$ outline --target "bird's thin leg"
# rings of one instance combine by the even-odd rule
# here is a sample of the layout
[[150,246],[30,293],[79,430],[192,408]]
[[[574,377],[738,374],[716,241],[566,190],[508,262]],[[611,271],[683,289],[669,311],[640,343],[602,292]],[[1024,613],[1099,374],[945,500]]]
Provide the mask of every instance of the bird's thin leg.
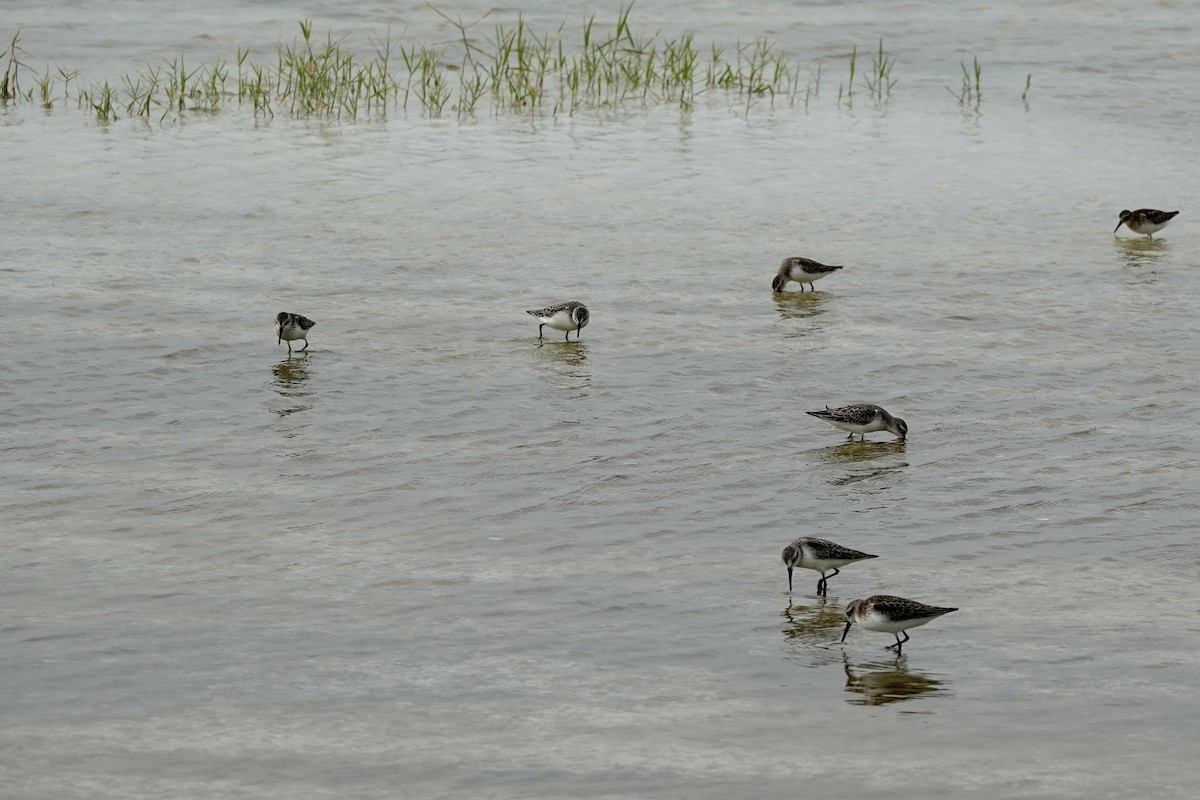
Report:
[[[897,640],[895,644],[884,649],[894,649],[897,654],[900,654],[903,643],[907,642],[910,638],[906,631],[902,631],[895,634]],[[902,641],[900,637],[901,633],[905,637]]]
[[833,568],[833,572],[827,575],[824,571],[821,574],[821,578],[818,584],[818,594],[827,595],[828,587],[828,579],[834,577],[839,574],[840,570]]
[[543,337],[543,333],[544,323],[543,323],[539,325],[539,339],[540,341]]
[[289,358],[292,354],[292,347],[289,340],[288,344],[289,350],[288,352]]
[[570,342],[569,341],[569,328],[565,333],[564,341]]
[[305,341],[305,345],[300,351],[300,352],[304,352],[307,348],[309,344],[306,338]]

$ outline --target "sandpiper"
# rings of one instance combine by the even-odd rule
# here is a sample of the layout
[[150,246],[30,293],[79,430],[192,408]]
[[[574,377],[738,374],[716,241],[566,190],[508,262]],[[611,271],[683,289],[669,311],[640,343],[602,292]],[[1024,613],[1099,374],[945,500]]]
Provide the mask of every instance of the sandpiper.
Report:
[[803,290],[806,282],[814,292],[813,282],[837,270],[843,269],[843,266],[834,266],[826,265],[804,257],[790,257],[783,260],[778,272],[772,282],[772,289],[776,292],[782,292],[787,281],[798,281],[801,285],[801,293]]
[[303,339],[306,345],[298,352],[304,352],[308,346],[307,336],[310,329],[314,326],[315,322],[302,315],[286,312],[279,312],[275,319],[275,326],[278,337],[278,344],[287,341],[289,348],[289,356],[292,352],[291,341]]
[[832,409],[827,406],[824,410],[805,412],[849,433],[848,439],[852,439],[856,432],[865,440],[865,433],[885,430],[891,432],[901,440],[906,439],[908,427],[905,421],[892,415],[880,406],[872,404],[854,404]]
[[1139,209],[1134,211],[1122,210],[1119,215],[1120,220],[1114,231],[1114,235],[1122,225],[1126,225],[1132,232],[1152,238],[1152,234],[1162,229],[1180,212],[1176,211],[1168,212],[1151,209]]
[[[899,655],[903,643],[909,640],[907,629],[923,625],[945,614],[958,610],[957,608],[929,606],[918,602],[890,595],[875,595],[865,599],[853,600],[847,606],[845,614],[847,620],[841,641],[844,642],[851,626],[857,621],[865,630],[890,633],[896,636],[896,642],[885,649],[894,649]],[[899,638],[902,632],[905,639]]]
[[[782,551],[782,559],[788,569],[789,591],[792,591],[792,574],[794,568],[804,568],[819,572],[821,576],[817,585],[817,595],[827,595],[827,579],[839,574],[840,567],[862,560],[877,558],[878,556],[847,548],[824,539],[812,537],[800,537],[788,544]],[[832,569],[830,574],[825,574]]]
[[576,331],[578,340],[581,329],[589,323],[590,317],[589,311],[581,302],[571,301],[537,310],[528,310],[527,313],[538,318],[540,322],[539,329],[539,339],[542,339],[542,328],[547,325],[558,330],[562,330],[566,332],[564,340],[569,342],[569,334],[572,329]]

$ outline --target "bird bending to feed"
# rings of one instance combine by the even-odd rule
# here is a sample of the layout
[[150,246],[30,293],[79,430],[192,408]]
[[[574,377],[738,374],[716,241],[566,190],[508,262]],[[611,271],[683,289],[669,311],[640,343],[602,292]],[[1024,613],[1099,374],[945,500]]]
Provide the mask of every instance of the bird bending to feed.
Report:
[[1134,211],[1122,210],[1119,215],[1120,220],[1114,231],[1114,235],[1122,225],[1126,225],[1132,232],[1152,238],[1152,234],[1162,229],[1180,212],[1176,211],[1168,212],[1151,209],[1139,209]]
[[865,442],[865,433],[885,430],[891,432],[901,440],[906,439],[908,427],[905,421],[892,415],[880,406],[872,404],[854,404],[832,409],[827,406],[824,410],[804,412],[849,433],[848,440],[857,432]]
[[527,313],[538,318],[540,322],[539,329],[539,339],[542,339],[542,328],[547,325],[552,328],[566,332],[564,340],[569,342],[569,334],[572,330],[576,331],[578,340],[581,329],[589,324],[590,316],[589,311],[581,302],[571,301],[537,310],[528,310]]
[[[899,655],[903,644],[909,640],[907,629],[923,625],[945,614],[958,610],[957,608],[931,606],[899,597],[886,595],[876,595],[863,599],[853,600],[847,606],[845,614],[847,621],[841,639],[843,643],[851,627],[856,621],[866,630],[895,634],[896,642],[885,649],[894,649]],[[902,632],[905,639],[899,638]]]
[[814,292],[813,282],[837,270],[843,269],[843,266],[835,266],[825,265],[811,259],[800,257],[790,257],[783,260],[778,272],[772,282],[772,289],[776,292],[782,292],[787,281],[798,281],[801,285],[801,293],[803,290],[806,282]]
[[788,544],[782,551],[782,559],[788,569],[789,591],[792,591],[792,574],[794,568],[804,568],[819,572],[821,577],[817,585],[817,595],[827,595],[827,579],[839,575],[839,568],[861,560],[877,558],[878,556],[847,548],[824,539],[809,537],[800,537]]
[[302,315],[280,311],[275,318],[275,326],[278,337],[277,345],[287,340],[290,356],[292,352],[291,341],[303,339],[305,344],[299,352],[306,350],[308,346],[307,336],[310,329],[314,326],[315,322]]

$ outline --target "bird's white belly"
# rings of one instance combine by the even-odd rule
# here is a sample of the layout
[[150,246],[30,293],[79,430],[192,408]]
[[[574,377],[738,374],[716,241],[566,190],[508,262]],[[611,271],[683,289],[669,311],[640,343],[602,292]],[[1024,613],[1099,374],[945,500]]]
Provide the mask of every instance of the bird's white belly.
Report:
[[550,327],[558,330],[567,331],[571,331],[576,329],[576,324],[567,312],[559,312],[549,317],[540,317],[541,322]]
[[789,276],[790,280],[800,282],[810,283],[815,280],[823,277],[828,273],[818,272],[816,273],[808,272],[800,268],[793,268],[789,270]]
[[894,621],[884,615],[877,612],[872,612],[859,619],[859,624],[865,629],[878,632],[895,633],[926,624],[935,617],[931,617]]
[[1128,225],[1128,227],[1136,233],[1146,235],[1157,232],[1165,227],[1167,223],[1154,224],[1154,223],[1145,222],[1140,224]]
[[863,434],[867,432],[873,432],[885,430],[887,426],[880,420],[874,421],[864,424],[860,424],[837,420],[827,419],[826,421],[835,427],[853,433]]

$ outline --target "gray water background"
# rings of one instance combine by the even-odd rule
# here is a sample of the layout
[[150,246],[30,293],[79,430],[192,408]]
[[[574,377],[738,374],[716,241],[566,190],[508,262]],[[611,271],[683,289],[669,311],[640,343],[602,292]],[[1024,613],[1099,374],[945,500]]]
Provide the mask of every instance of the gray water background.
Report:
[[[1192,797],[1196,778],[1198,377],[1195,131],[1200,120],[1200,30],[1188,3],[937,4],[645,3],[635,6],[634,28],[730,43],[768,34],[782,51],[827,69],[822,98],[807,109],[716,98],[689,112],[653,104],[552,118],[505,114],[429,120],[416,111],[353,125],[228,112],[104,125],[73,107],[0,106],[0,365],[0,608],[0,781],[8,798],[247,797]],[[264,59],[306,19],[360,43],[390,27],[412,42],[451,44],[457,33],[423,4],[129,3],[3,4],[0,35],[18,30],[35,63],[72,67],[99,81],[183,54],[199,65],[248,46]],[[879,591],[962,609],[915,632],[900,659],[882,649],[890,637],[856,630],[839,646],[843,603]],[[806,571],[789,597],[778,551],[796,535],[821,535],[881,557],[843,570],[823,603]],[[848,52],[885,38],[899,82],[888,104],[834,102]],[[854,444],[802,411],[855,400],[880,402],[910,424],[906,444],[880,433]],[[586,301],[593,316],[579,343],[540,342],[525,309],[570,299]],[[772,295],[769,278],[787,254],[847,265],[810,294]],[[492,13],[546,31],[612,7],[535,3]],[[1112,231],[1120,208],[1183,210],[1153,241]],[[288,359],[270,326],[279,309],[317,320],[308,353]],[[964,110],[950,93],[972,56],[985,63],[983,103]]]

